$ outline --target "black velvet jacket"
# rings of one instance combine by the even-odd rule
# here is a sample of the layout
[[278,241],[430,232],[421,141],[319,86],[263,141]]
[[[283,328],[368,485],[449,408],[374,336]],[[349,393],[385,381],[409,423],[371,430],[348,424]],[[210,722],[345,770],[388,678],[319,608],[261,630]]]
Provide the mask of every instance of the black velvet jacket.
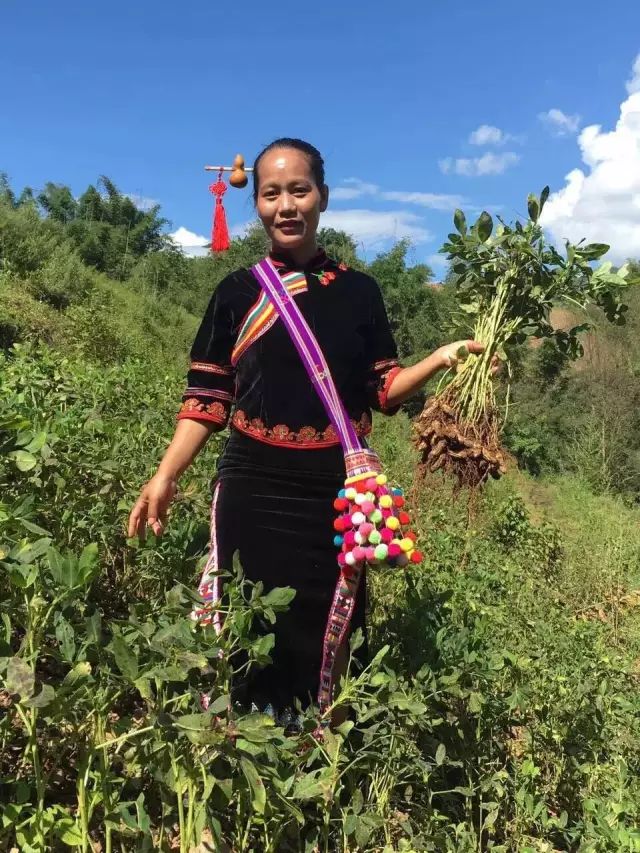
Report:
[[[334,430],[283,323],[264,310],[267,304],[258,283],[248,270],[238,270],[224,279],[215,290],[193,344],[187,387],[178,417],[205,420],[223,429],[231,418],[232,427],[246,435],[272,445],[304,449],[327,447],[339,443]],[[371,430],[371,409],[393,414],[386,401],[389,386],[400,368],[396,348],[379,287],[370,276],[331,261],[322,250],[304,269],[292,268],[285,256],[271,255],[274,262],[322,348],[342,400],[361,437]]]

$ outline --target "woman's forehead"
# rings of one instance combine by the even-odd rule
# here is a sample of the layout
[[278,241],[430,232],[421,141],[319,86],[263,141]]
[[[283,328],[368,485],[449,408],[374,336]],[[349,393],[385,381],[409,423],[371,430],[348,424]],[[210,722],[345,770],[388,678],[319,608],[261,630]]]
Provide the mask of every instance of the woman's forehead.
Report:
[[311,172],[309,160],[305,154],[295,149],[274,149],[263,156],[260,161],[259,168],[259,176],[261,180],[267,180],[277,179],[286,176],[288,180],[293,177],[308,178]]

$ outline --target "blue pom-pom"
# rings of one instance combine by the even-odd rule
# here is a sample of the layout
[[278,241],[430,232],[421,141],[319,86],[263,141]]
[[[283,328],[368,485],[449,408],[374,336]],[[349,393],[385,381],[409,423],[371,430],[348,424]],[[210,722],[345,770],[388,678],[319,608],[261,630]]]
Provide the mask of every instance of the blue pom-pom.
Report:
[[336,535],[333,541],[335,546],[338,547],[342,546],[342,545],[344,541],[343,537],[339,535]]
[[344,498],[346,494],[346,492],[345,488],[343,488],[339,490],[338,495],[339,498]]
[[402,496],[403,494],[403,490],[399,488],[393,488],[392,490],[392,494],[395,496]]

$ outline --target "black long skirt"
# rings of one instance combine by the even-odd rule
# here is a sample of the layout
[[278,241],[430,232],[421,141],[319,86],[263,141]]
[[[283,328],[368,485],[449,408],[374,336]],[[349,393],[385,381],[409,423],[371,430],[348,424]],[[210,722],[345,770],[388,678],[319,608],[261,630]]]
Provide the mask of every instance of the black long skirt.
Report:
[[[333,542],[334,500],[345,479],[344,460],[340,446],[307,450],[267,445],[233,430],[218,464],[218,479],[215,486],[211,547],[220,570],[230,570],[236,553],[247,579],[264,583],[265,592],[274,587],[291,587],[297,591],[288,611],[277,616],[276,624],[264,629],[275,633],[275,645],[271,653],[273,663],[262,669],[253,668],[234,691],[234,699],[247,707],[254,705],[261,709],[270,706],[277,712],[294,707],[297,700],[303,708],[316,701],[322,657],[324,633],[338,575],[337,549]],[[362,577],[350,630],[360,629],[365,633],[365,581]],[[359,661],[366,659],[366,644],[358,652]]]

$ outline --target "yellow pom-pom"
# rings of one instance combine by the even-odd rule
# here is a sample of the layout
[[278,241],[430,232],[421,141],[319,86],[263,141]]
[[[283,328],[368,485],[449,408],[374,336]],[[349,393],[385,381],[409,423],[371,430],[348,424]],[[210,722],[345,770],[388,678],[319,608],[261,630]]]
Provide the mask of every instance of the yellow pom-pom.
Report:
[[392,496],[388,495],[384,495],[380,497],[379,502],[380,507],[385,508],[391,508],[393,505],[393,500]]
[[376,483],[381,486],[385,485],[387,482],[387,476],[384,474],[378,474],[376,477]]
[[386,519],[386,527],[392,530],[396,530],[400,527],[400,523],[398,519],[394,516],[390,516],[390,517]]
[[408,538],[403,538],[400,543],[400,546],[403,552],[408,553],[414,548],[414,544],[412,540]]

